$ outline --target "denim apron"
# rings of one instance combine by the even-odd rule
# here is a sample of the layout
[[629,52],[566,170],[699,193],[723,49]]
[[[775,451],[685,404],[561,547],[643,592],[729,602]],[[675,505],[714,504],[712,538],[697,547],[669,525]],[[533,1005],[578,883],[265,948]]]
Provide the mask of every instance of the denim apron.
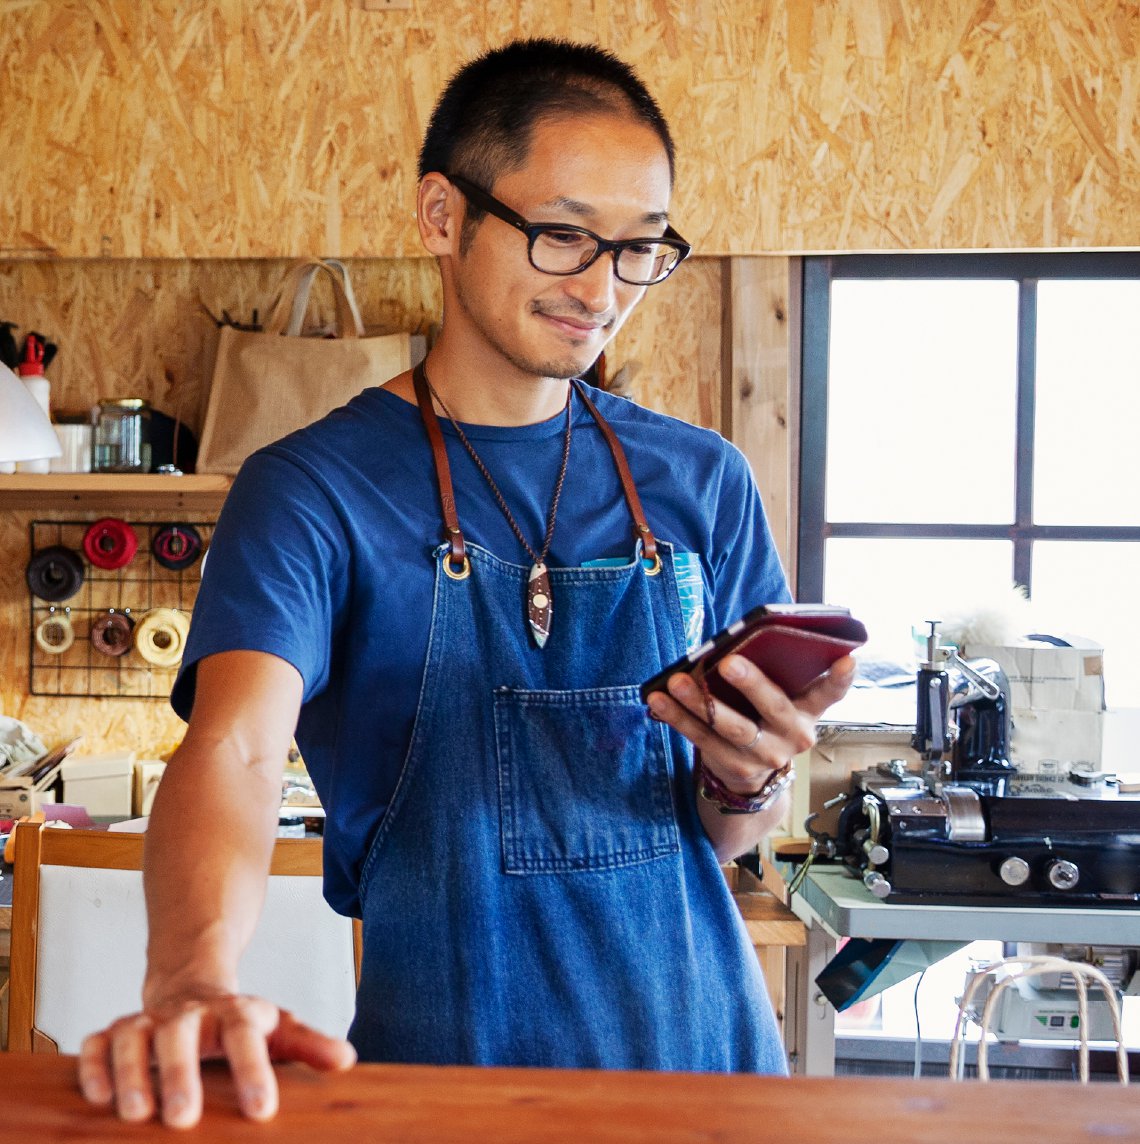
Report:
[[[685,652],[683,622],[669,544],[652,540],[656,567],[647,570],[640,541],[626,566],[549,569],[555,612],[553,635],[540,651],[527,636],[523,605],[528,569],[452,536],[435,551],[435,592],[425,672],[412,738],[399,781],[362,869],[363,964],[351,1039],[362,1060],[588,1068],[785,1072],[785,1060],[757,959],[696,811],[689,748],[675,732],[648,717],[638,685]],[[450,478],[441,483],[446,519]]]

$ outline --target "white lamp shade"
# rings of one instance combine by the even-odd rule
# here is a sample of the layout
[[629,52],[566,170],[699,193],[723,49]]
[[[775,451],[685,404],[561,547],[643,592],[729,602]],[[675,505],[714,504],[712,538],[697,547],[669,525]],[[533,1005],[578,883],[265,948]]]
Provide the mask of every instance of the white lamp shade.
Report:
[[5,365],[0,362],[0,461],[19,461],[58,457],[62,452],[59,440],[49,419],[22,380]]

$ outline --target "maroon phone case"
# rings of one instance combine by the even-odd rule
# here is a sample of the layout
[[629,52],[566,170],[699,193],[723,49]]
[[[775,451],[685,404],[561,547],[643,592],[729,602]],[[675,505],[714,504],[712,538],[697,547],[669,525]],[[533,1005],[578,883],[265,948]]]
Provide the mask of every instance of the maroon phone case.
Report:
[[[820,617],[767,617],[753,630],[744,632],[735,640],[702,659],[692,670],[693,678],[705,686],[710,694],[745,715],[758,719],[759,715],[745,697],[721,676],[716,666],[729,654],[738,654],[750,660],[790,696],[795,697],[805,690],[837,660],[866,642],[866,630],[860,622],[849,617],[832,616]],[[816,623],[825,630],[815,630],[807,625]]]

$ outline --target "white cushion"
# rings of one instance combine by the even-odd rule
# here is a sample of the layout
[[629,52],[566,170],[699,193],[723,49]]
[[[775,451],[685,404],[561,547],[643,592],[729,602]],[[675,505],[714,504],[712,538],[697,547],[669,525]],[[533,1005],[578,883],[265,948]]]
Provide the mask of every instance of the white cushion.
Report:
[[[61,1053],[77,1053],[83,1037],[139,1007],[144,973],[147,930],[141,871],[44,865],[41,869],[40,917],[35,1027],[58,1043]],[[336,914],[322,898],[320,876],[272,876],[259,924],[238,968],[241,990],[266,997],[321,1031],[343,1038],[354,1013],[355,983],[351,920]]]

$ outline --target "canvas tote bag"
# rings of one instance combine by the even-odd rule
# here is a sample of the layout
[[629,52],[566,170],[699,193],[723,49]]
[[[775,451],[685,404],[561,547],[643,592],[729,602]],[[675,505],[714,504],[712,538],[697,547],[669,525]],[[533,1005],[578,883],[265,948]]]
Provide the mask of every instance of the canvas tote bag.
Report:
[[[305,259],[288,269],[263,331],[251,332],[228,326],[221,327],[196,467],[202,473],[235,474],[248,455],[265,445],[324,416],[368,387],[379,385],[410,367],[410,334],[402,333],[366,337],[345,266],[334,260]],[[320,272],[329,275],[336,303],[335,338],[300,336],[313,278]]]

